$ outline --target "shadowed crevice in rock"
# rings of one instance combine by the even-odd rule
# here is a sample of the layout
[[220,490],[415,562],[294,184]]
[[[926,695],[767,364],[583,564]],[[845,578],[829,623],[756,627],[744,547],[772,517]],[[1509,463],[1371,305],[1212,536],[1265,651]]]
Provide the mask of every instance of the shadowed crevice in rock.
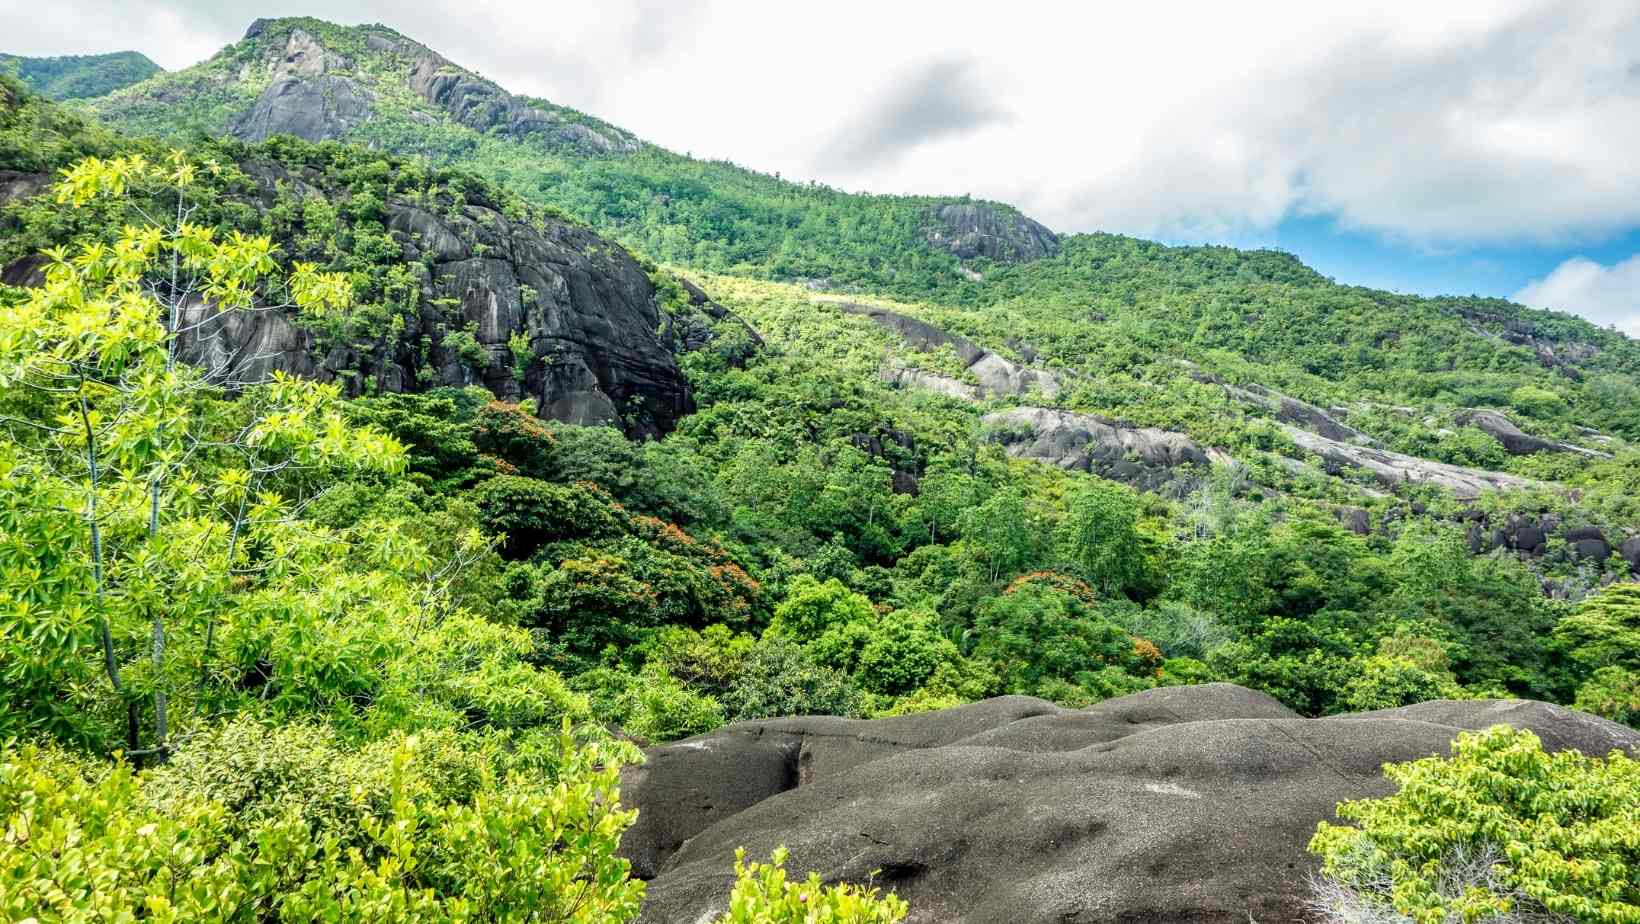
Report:
[[[1458,732],[1503,723],[1534,730],[1551,749],[1577,748],[1591,754],[1640,749],[1640,733],[1573,710],[1519,700],[1438,702],[1362,715],[1303,720],[1266,695],[1225,683],[1151,690],[1074,711],[1026,697],[1007,697],[940,712],[870,721],[815,717],[744,723],[679,743],[650,749],[648,766],[627,771],[622,794],[641,814],[621,847],[650,885],[640,922],[692,924],[724,910],[737,846],[758,858],[785,844],[792,872],[818,871],[827,882],[876,880],[912,902],[911,922],[1054,924],[1061,922],[1231,922],[1301,920],[1313,863],[1305,847],[1315,827],[1342,800],[1387,795],[1392,789],[1380,765],[1445,753]],[[788,773],[793,754],[813,756],[795,782]]]

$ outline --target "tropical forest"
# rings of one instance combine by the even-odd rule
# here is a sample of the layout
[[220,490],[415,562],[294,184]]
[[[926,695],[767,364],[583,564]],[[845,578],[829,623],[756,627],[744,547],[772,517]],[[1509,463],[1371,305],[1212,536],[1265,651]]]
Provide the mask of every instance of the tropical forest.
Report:
[[1338,283],[1284,250],[1165,244],[1109,232],[1056,233],[1008,204],[975,197],[856,193],[667,150],[590,114],[506,89],[393,27],[265,18],[201,64],[165,71],[141,53],[0,59],[0,916],[14,922],[507,922],[797,924],[1052,922],[1640,923],[1640,340],[1578,316],[1493,297],[1416,295]]

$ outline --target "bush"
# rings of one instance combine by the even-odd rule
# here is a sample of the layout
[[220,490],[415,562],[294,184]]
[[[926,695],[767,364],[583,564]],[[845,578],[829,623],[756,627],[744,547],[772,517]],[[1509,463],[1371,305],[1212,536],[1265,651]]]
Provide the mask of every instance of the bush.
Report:
[[610,668],[600,668],[578,675],[573,683],[592,698],[594,713],[599,719],[615,723],[628,732],[649,741],[669,741],[706,732],[723,724],[722,710],[714,699],[688,689],[667,673],[660,661],[651,661],[639,675]]
[[[637,815],[618,808],[618,758],[628,752],[576,743],[566,722],[560,733],[521,750],[448,734],[401,737],[358,751],[340,750],[325,731],[291,726],[276,733],[246,721],[206,737],[197,758],[184,746],[173,768],[140,774],[124,763],[90,763],[47,748],[25,747],[0,756],[0,817],[6,820],[6,838],[0,842],[0,899],[7,919],[43,921],[139,920],[207,922],[257,920],[287,921],[626,920],[635,914],[644,889],[615,851],[621,833]],[[530,755],[551,754],[545,764],[531,765]]]
[[1442,924],[1538,914],[1581,922],[1640,922],[1640,850],[1640,764],[1618,751],[1601,760],[1571,750],[1549,755],[1533,733],[1500,725],[1482,733],[1462,733],[1454,743],[1452,756],[1385,765],[1385,774],[1401,788],[1393,797],[1340,803],[1338,817],[1357,823],[1355,827],[1320,823],[1309,849],[1321,857],[1336,915],[1351,906],[1424,924]]
[[744,662],[740,673],[720,699],[726,716],[731,721],[794,715],[833,715],[861,718],[864,712],[863,697],[843,673],[814,663],[797,643],[777,638],[767,638],[758,644]]
[[557,485],[519,476],[503,475],[490,479],[473,490],[473,498],[483,516],[486,529],[506,536],[505,550],[509,558],[526,559],[546,543],[563,540],[620,535],[624,530],[625,518],[608,495],[591,484]]
[[745,849],[738,850],[735,865],[737,880],[730,898],[728,913],[714,920],[714,924],[810,924],[815,921],[830,924],[895,924],[905,918],[909,910],[907,903],[892,894],[882,895],[878,889],[850,885],[824,886],[817,873],[811,872],[806,880],[795,883],[788,881],[784,866],[788,854],[784,847],[775,850],[769,863],[745,863]]
[[1598,669],[1578,690],[1575,704],[1576,708],[1640,729],[1640,672],[1614,666]]

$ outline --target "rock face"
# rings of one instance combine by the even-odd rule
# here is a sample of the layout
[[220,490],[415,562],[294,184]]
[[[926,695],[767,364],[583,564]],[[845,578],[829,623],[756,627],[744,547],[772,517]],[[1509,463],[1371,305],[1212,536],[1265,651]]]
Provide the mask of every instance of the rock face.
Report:
[[1225,684],[1150,690],[1074,712],[1029,697],[1007,697],[934,713],[870,721],[807,717],[746,723],[649,751],[647,765],[627,771],[622,796],[641,813],[621,845],[637,875],[650,880],[641,923],[694,924],[724,911],[737,846],[758,858],[787,845],[793,872],[817,871],[826,881],[875,881],[911,902],[911,924],[1060,924],[1064,922],[1231,922],[1301,920],[1312,859],[1304,849],[1318,821],[1331,820],[1337,801],[1390,794],[1381,764],[1446,753],[1457,732],[1503,723],[1532,729],[1553,749],[1576,748],[1592,754],[1640,749],[1640,733],[1561,707],[1522,701],[1441,702],[1353,716],[1303,720],[1265,695]]
[[1343,423],[1338,419],[1345,411],[1341,408],[1332,412],[1257,384],[1235,385],[1227,382],[1221,377],[1188,360],[1178,359],[1177,363],[1197,382],[1218,385],[1232,398],[1240,402],[1266,409],[1279,421],[1304,428],[1332,440],[1352,442],[1362,445],[1377,445],[1377,441],[1367,434]]
[[1366,447],[1328,438],[1293,425],[1284,425],[1283,429],[1299,448],[1319,456],[1326,467],[1333,471],[1356,468],[1367,470],[1383,484],[1390,487],[1410,483],[1430,483],[1448,489],[1459,499],[1473,500],[1486,491],[1530,487],[1538,483],[1522,477],[1443,463],[1376,448]]
[[993,396],[1020,396],[1036,391],[1049,398],[1055,397],[1063,387],[1060,376],[1052,371],[1020,365],[998,354],[919,319],[872,305],[826,301],[843,312],[865,316],[898,335],[913,350],[926,353],[950,346],[978,384],[972,384],[949,377],[914,369],[891,359],[882,369],[883,379],[891,384],[932,391],[967,400],[978,400]]
[[[277,134],[290,134],[312,141],[341,140],[370,117],[374,95],[350,76],[330,72],[348,70],[353,62],[324,48],[314,36],[299,27],[289,31],[283,44],[268,43],[263,53],[273,77],[250,110],[228,127],[231,135],[248,142],[259,142]],[[249,38],[260,36],[268,23],[259,19],[245,36]]]
[[1224,384],[1227,394],[1247,403],[1260,405],[1269,409],[1278,421],[1301,427],[1329,439],[1367,446],[1377,445],[1377,441],[1368,435],[1339,421],[1331,414],[1314,405],[1256,385],[1239,386]]
[[1045,226],[1011,210],[984,203],[951,203],[932,210],[929,224],[924,230],[925,239],[933,246],[946,250],[963,260],[981,257],[999,262],[1021,263],[1056,255],[1060,245],[1057,236]]
[[230,129],[231,134],[243,141],[259,142],[278,134],[288,134],[312,141],[339,140],[370,117],[373,95],[350,78],[328,75],[308,78],[292,76],[277,79],[261,94],[252,110]]
[[48,174],[28,173],[11,170],[0,170],[0,207],[14,201],[29,198],[42,192],[49,186],[52,179]]
[[[482,133],[500,133],[517,140],[539,140],[550,147],[570,149],[581,154],[628,153],[639,149],[636,139],[612,127],[578,120],[555,107],[512,95],[498,85],[456,65],[427,47],[383,27],[368,27],[363,34],[367,54],[383,57],[384,72],[402,74],[403,86],[454,122]],[[353,74],[358,62],[326,48],[318,38],[298,26],[281,33],[280,21],[257,20],[246,33],[246,40],[261,41],[265,63],[274,76],[251,110],[230,125],[230,132],[241,140],[258,141],[285,132],[312,141],[344,138],[371,117],[379,102],[377,93]],[[433,117],[428,111],[416,111],[411,117],[427,120]]]
[[1495,411],[1480,409],[1463,411],[1455,417],[1455,422],[1462,426],[1473,426],[1492,436],[1512,455],[1527,455],[1539,452],[1569,452],[1594,457],[1609,457],[1609,455],[1567,443],[1545,439],[1524,433],[1506,416]]
[[1185,491],[1193,486],[1193,479],[1180,479],[1176,468],[1186,465],[1206,465],[1210,461],[1207,452],[1185,434],[1155,428],[1126,426],[1098,416],[1044,408],[1020,407],[985,415],[983,423],[1011,456],[1035,459],[1064,468],[1086,471],[1153,491],[1177,481]]
[[1619,552],[1628,563],[1633,571],[1640,574],[1640,535],[1627,538],[1621,545]]
[[[185,309],[180,356],[226,384],[263,382],[277,371],[324,380],[343,379],[349,393],[414,391],[441,385],[481,385],[505,400],[535,399],[540,416],[569,423],[613,425],[635,438],[663,435],[694,407],[691,390],[676,362],[676,354],[710,344],[724,323],[743,328],[747,350],[759,345],[756,334],[694,286],[687,286],[688,303],[663,313],[649,275],[624,249],[585,228],[548,218],[535,222],[513,220],[473,192],[464,204],[423,205],[394,199],[385,203],[386,225],[402,249],[402,260],[420,282],[419,306],[396,336],[382,330],[376,343],[323,346],[314,333],[278,311],[217,312],[214,306],[196,302]],[[293,170],[279,163],[254,161],[241,165],[259,186],[253,201],[271,205],[278,185],[304,196],[327,196],[317,171]],[[24,259],[5,269],[4,277],[19,284],[38,284],[38,262]],[[519,336],[529,346],[520,378],[511,343]]]

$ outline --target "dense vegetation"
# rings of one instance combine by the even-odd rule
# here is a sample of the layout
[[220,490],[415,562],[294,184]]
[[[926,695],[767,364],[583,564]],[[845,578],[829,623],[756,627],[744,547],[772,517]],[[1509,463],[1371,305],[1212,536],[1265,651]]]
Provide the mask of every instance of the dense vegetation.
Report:
[[[1540,556],[1471,553],[1464,518],[1552,517],[1620,537],[1640,524],[1640,349],[1577,319],[1484,299],[1423,299],[1333,285],[1285,254],[1161,246],[1106,234],[1068,237],[1057,255],[1019,265],[957,260],[922,237],[933,200],[849,195],[650,148],[595,154],[407,115],[424,104],[388,80],[404,62],[334,25],[283,20],[195,69],[161,76],[96,104],[116,124],[192,140],[183,152],[115,133],[0,79],[0,168],[33,175],[69,169],[59,192],[0,210],[0,266],[34,254],[45,284],[0,291],[0,669],[5,760],[0,761],[0,811],[14,821],[0,859],[7,910],[49,907],[59,920],[131,915],[232,920],[494,919],[527,908],[540,920],[625,920],[642,894],[612,850],[631,817],[616,805],[616,767],[637,755],[627,739],[671,740],[738,720],[794,713],[889,716],[1019,692],[1074,706],[1156,686],[1228,680],[1268,692],[1307,716],[1389,707],[1440,697],[1519,696],[1569,703],[1630,724],[1640,715],[1640,602],[1621,557],[1589,561],[1555,538]],[[762,350],[702,349],[680,357],[700,408],[663,441],[631,443],[615,430],[551,424],[476,387],[385,393],[366,376],[420,297],[381,207],[392,198],[449,210],[480,201],[523,221],[554,208],[603,228],[650,259],[664,302],[688,275],[762,334]],[[1066,373],[1054,406],[1180,431],[1224,453],[1167,496],[1011,457],[981,417],[1022,397],[966,402],[885,384],[885,359],[961,377],[950,351],[916,354],[870,320],[811,299],[812,279]],[[1311,462],[1263,408],[1233,402],[1212,376],[1346,409],[1351,426],[1406,454],[1530,475],[1542,486],[1463,502],[1432,488],[1379,485]],[[283,309],[357,359],[328,384],[280,378],[227,391],[177,360],[177,311],[196,293],[237,311]],[[353,146],[279,138],[251,147],[216,137],[272,77],[267,53],[300,24],[381,94]],[[804,886],[786,882],[780,857],[743,867],[731,921],[797,920]],[[1456,416],[1475,407],[1504,409],[1530,432],[1608,453],[1515,455]],[[891,895],[827,891],[840,921],[893,921],[906,912]],[[1496,736],[1461,746],[1456,767],[1514,747]],[[1361,534],[1340,523],[1338,507],[1368,509],[1384,527]],[[268,174],[313,180],[320,198],[256,183]],[[1352,888],[1369,888],[1399,858],[1381,858]],[[553,107],[566,121],[614,132],[590,117]]]
[[1640,765],[1619,750],[1598,758],[1571,751],[1547,754],[1535,734],[1499,726],[1487,732],[1459,735],[1449,759],[1433,758],[1386,766],[1386,774],[1401,787],[1393,797],[1341,804],[1338,814],[1357,826],[1320,825],[1310,848],[1322,857],[1327,880],[1322,883],[1318,909],[1332,922],[1402,921],[1425,924],[1465,921],[1551,921],[1628,922],[1640,920],[1640,880],[1633,875],[1640,853],[1634,834],[1640,827]]
[[87,99],[99,97],[142,81],[160,72],[160,68],[143,54],[132,50],[98,55],[77,55],[43,58],[35,58],[0,54],[0,71],[12,73],[33,91],[54,100]]

